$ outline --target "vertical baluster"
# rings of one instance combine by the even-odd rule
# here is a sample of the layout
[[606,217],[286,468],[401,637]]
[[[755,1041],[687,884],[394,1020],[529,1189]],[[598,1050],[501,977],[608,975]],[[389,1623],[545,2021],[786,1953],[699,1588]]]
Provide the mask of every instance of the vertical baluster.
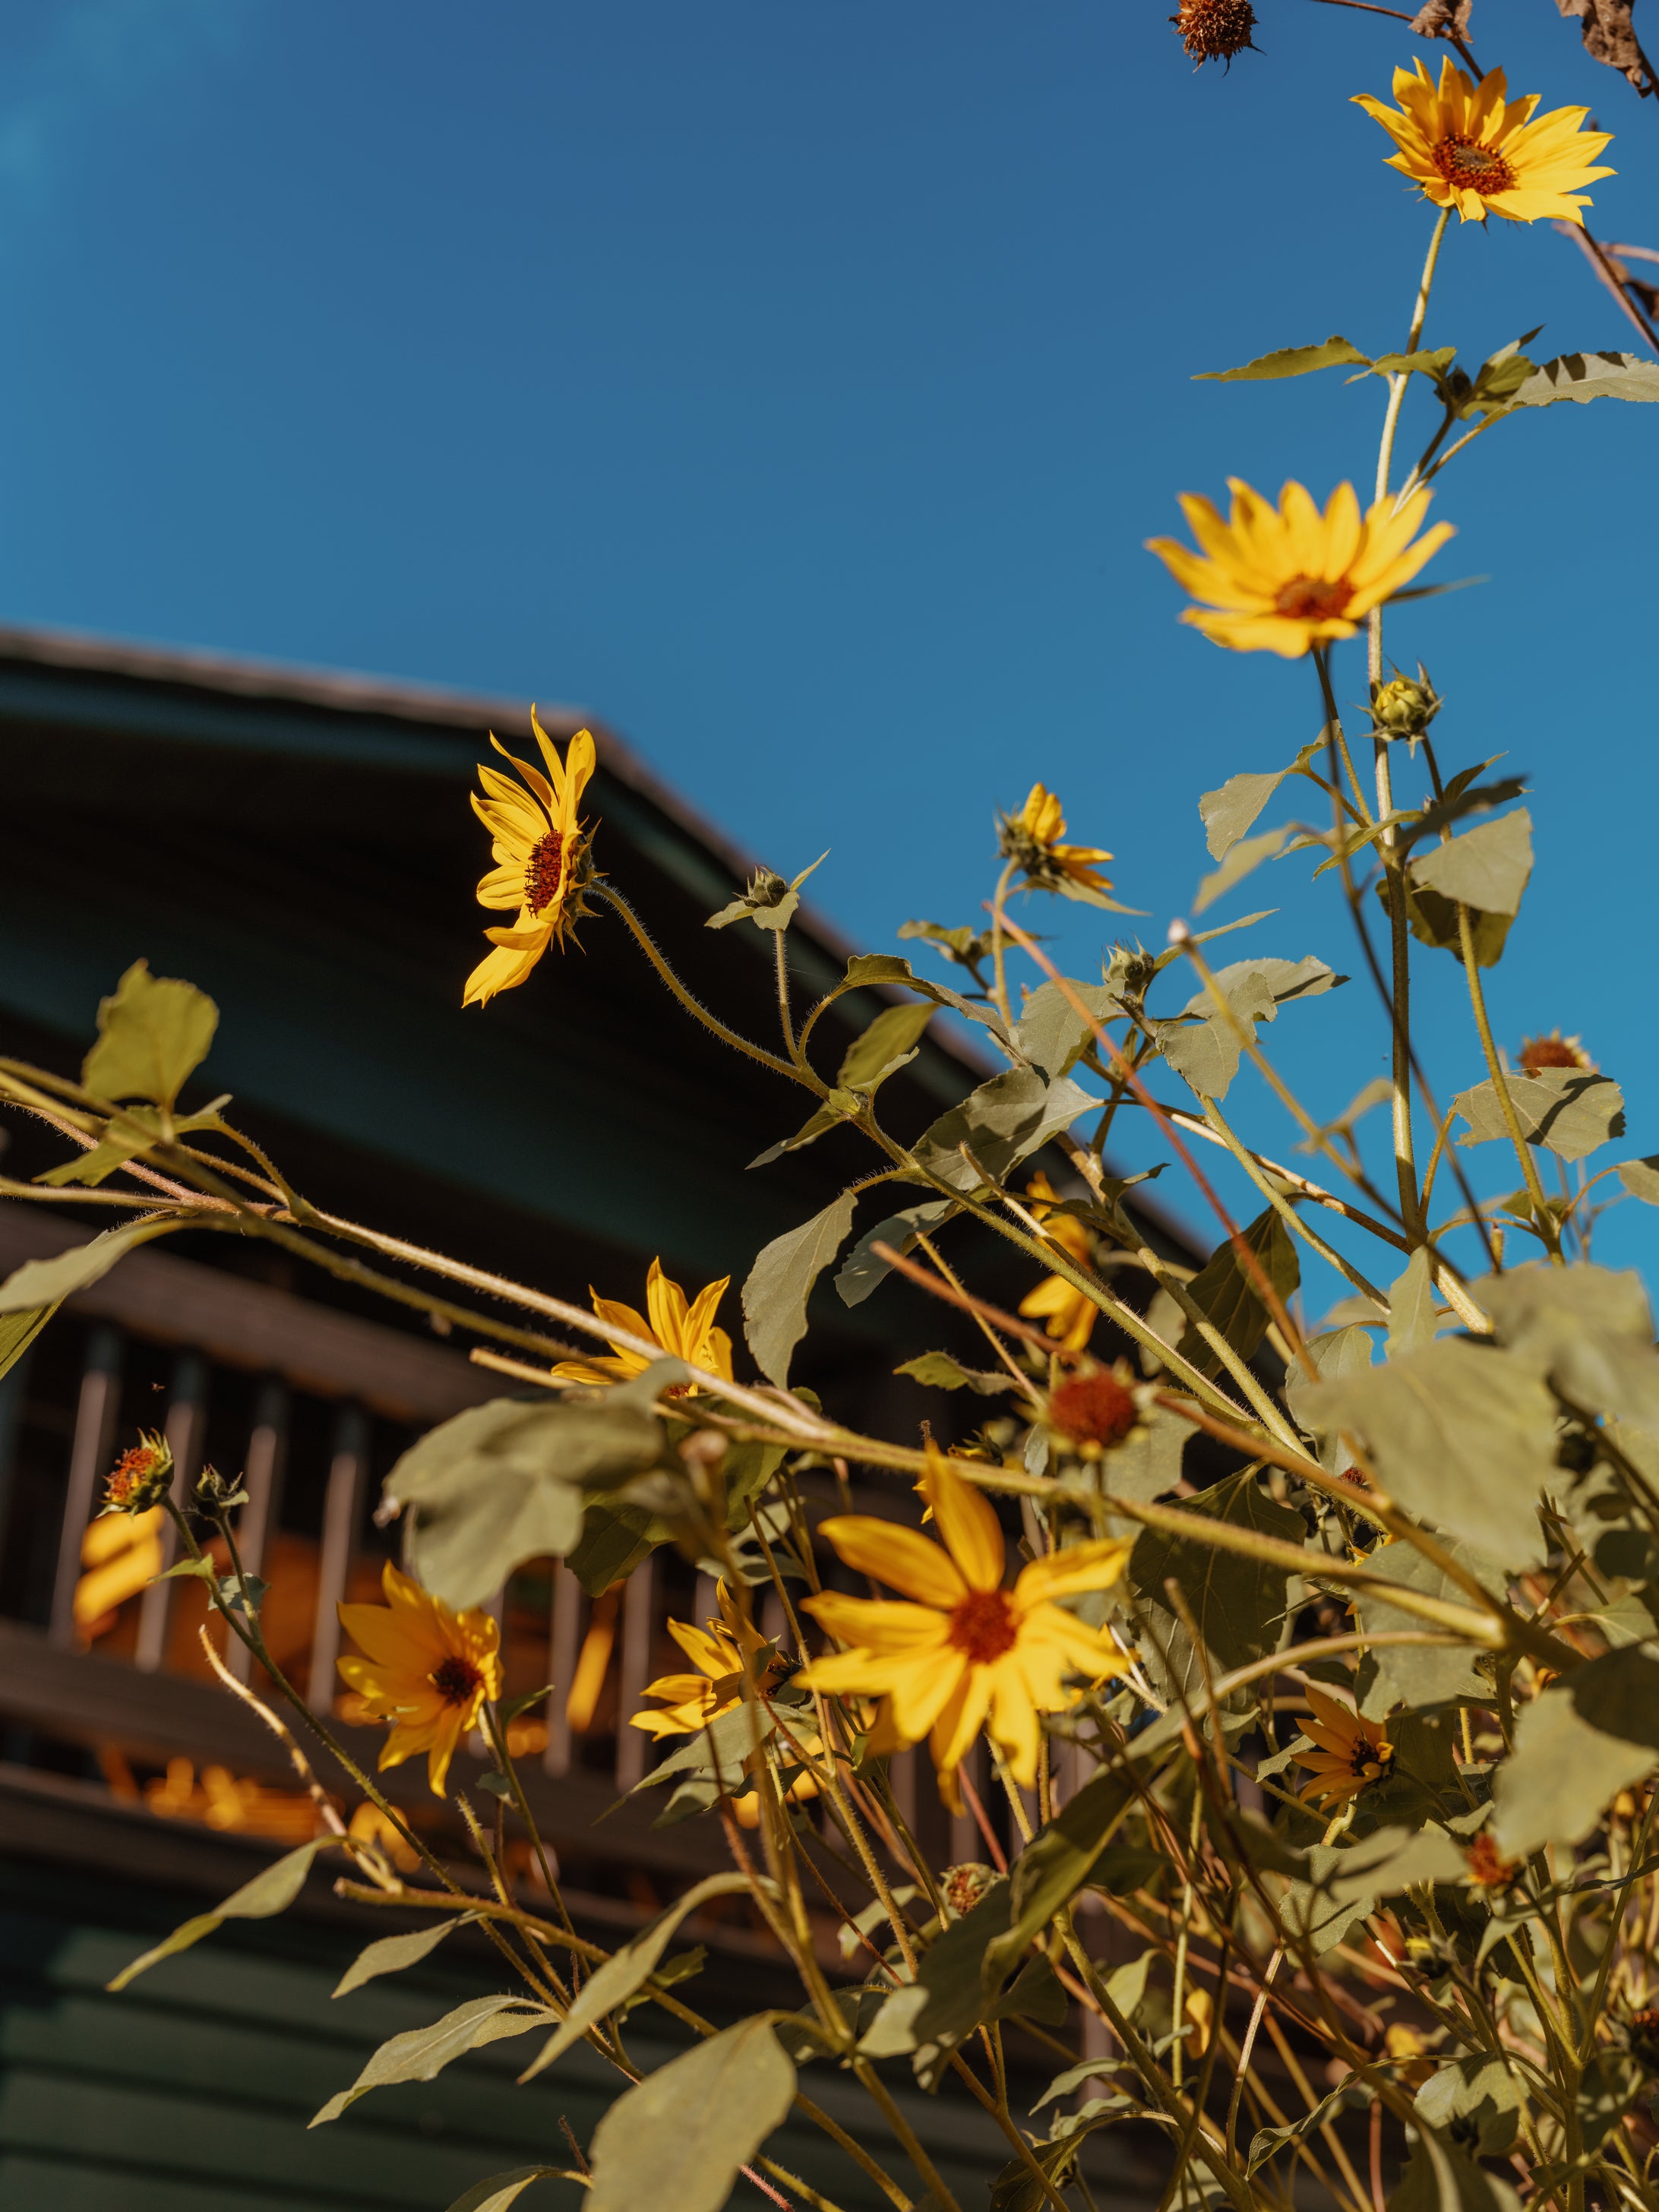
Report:
[[657,1578],[655,1557],[649,1557],[634,1571],[624,1588],[615,1779],[619,1790],[629,1791],[642,1779],[645,1771],[646,1734],[629,1726],[629,1717],[641,1707],[644,1689],[650,1678],[653,1634],[655,1624]]
[[64,1649],[74,1645],[74,1597],[81,1571],[82,1540],[92,1511],[100,1477],[106,1469],[112,1447],[119,1402],[123,1346],[116,1329],[100,1322],[91,1330],[78,1398],[54,1583],[49,1633],[52,1644]]
[[692,1624],[700,1628],[705,1628],[710,1620],[719,1620],[720,1616],[717,1595],[718,1582],[716,1577],[700,1572],[695,1580],[691,1619]]
[[33,1360],[33,1349],[26,1352],[0,1381],[0,1554],[3,1553],[9,1519],[10,1493],[15,1468],[17,1441],[27,1388],[27,1377]]
[[319,1553],[317,1601],[309,1663],[307,1694],[314,1708],[326,1712],[333,1704],[341,1632],[337,1607],[347,1593],[361,1519],[368,1468],[369,1425],[360,1407],[348,1405],[338,1409],[334,1424]]
[[781,1649],[787,1650],[790,1643],[787,1617],[781,1596],[775,1588],[769,1586],[762,1601],[760,1626],[764,1638],[777,1644]]
[[[185,1352],[175,1361],[164,1431],[175,1461],[172,1497],[180,1505],[186,1500],[199,1468],[206,1422],[209,1372],[206,1362],[195,1352]],[[134,1662],[143,1671],[155,1671],[165,1660],[173,1598],[177,1584],[160,1578],[146,1588],[141,1603]],[[177,1533],[171,1520],[164,1522],[161,1533],[162,1572],[173,1565],[177,1552]]]
[[[950,1827],[950,1847],[951,1864],[989,1861],[990,1855],[987,1843],[971,1811],[968,1809],[964,1796],[963,1811],[951,1815]],[[981,1743],[976,1741],[963,1760],[961,1771],[983,1805],[986,1799],[986,1774],[988,1764]]]
[[919,1802],[918,1790],[918,1759],[915,1748],[894,1753],[890,1761],[889,1778],[895,1805],[901,1819],[913,1837],[917,1834]]
[[[239,1516],[236,1529],[237,1545],[245,1572],[251,1577],[259,1574],[276,1524],[288,1419],[288,1393],[281,1383],[269,1379],[258,1387],[243,1471],[243,1485],[248,1498]],[[239,1680],[249,1680],[252,1656],[238,1638],[230,1638],[226,1662]]]
[[580,1645],[583,1592],[576,1577],[562,1559],[555,1562],[551,1603],[550,1647],[550,1677],[555,1687],[545,1706],[549,1740],[543,1760],[546,1772],[556,1778],[568,1773],[572,1762],[572,1735],[568,1714],[568,1702],[574,1677]]

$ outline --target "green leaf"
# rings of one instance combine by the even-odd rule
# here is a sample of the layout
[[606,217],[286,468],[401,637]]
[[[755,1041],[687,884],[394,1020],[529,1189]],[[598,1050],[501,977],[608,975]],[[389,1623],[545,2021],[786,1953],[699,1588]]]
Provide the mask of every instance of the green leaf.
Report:
[[131,1962],[105,1986],[110,1993],[118,1992],[157,1962],[184,1951],[218,1929],[227,1919],[268,1917],[285,1911],[299,1895],[317,1853],[337,1844],[336,1837],[326,1835],[310,1840],[270,1864],[212,1911],[185,1922],[161,1942]]
[[785,880],[766,867],[755,869],[745,892],[707,920],[704,927],[719,929],[745,918],[764,931],[781,932],[787,927],[799,907],[799,887],[828,856],[828,850],[790,882]]
[[1620,1791],[1640,1783],[1659,1763],[1659,1662],[1636,1648],[1625,1648],[1586,1662],[1522,1708],[1517,1722],[1515,1753],[1499,1766],[1495,1779],[1495,1839],[1504,1856],[1521,1858],[1549,1842],[1577,1844],[1593,1832],[1604,1808]]
[[[1414,1709],[1455,1702],[1489,1704],[1493,1693],[1491,1680],[1475,1670],[1472,1649],[1462,1646],[1382,1646],[1366,1652],[1355,1680],[1359,1711],[1368,1718],[1381,1719],[1401,1706]],[[1455,1603],[1468,1603],[1466,1592],[1446,1574],[1407,1541],[1388,1541],[1370,1553],[1368,1565],[1411,1589]],[[1351,1598],[1358,1627],[1367,1635],[1426,1629],[1425,1621],[1389,1604],[1385,1595],[1370,1587],[1356,1589]],[[1476,1574],[1491,1573],[1489,1564],[1461,1547],[1453,1546],[1452,1555]]]
[[1049,1082],[1035,1069],[1011,1068],[979,1086],[968,1098],[934,1121],[913,1146],[914,1159],[945,1185],[967,1195],[981,1187],[983,1178],[969,1164],[959,1148],[965,1141],[985,1174],[1001,1180],[1011,1169],[1099,1103],[1066,1078]]
[[523,2033],[556,2017],[549,2008],[519,1996],[495,1994],[472,1998],[429,2026],[392,2037],[372,2055],[351,2087],[331,2098],[308,2124],[311,2128],[332,2122],[372,2088],[404,2081],[429,2081],[456,2057],[494,2042]]
[[1533,865],[1530,814],[1524,808],[1481,824],[1421,854],[1411,864],[1412,882],[1419,890],[1425,886],[1444,898],[1489,914],[1516,915]]
[[988,1004],[966,998],[948,987],[915,975],[908,961],[895,955],[872,954],[856,956],[849,961],[839,991],[883,984],[897,983],[989,1029],[1000,1042],[1006,1043],[1009,1035],[997,1011]]
[[1181,1480],[1186,1444],[1196,1432],[1195,1425],[1174,1410],[1155,1403],[1144,1410],[1130,1438],[1110,1452],[1101,1472],[1102,1486],[1109,1496],[1133,1503],[1149,1504],[1175,1488]]
[[[1018,1050],[1050,1080],[1067,1074],[1088,1046],[1095,1041],[1094,1026],[1121,1016],[1125,1010],[1109,984],[1091,985],[1069,979],[1063,989],[1058,981],[1045,982],[1028,998],[1020,1020],[1012,1035]],[[1079,1013],[1073,999],[1088,1011]]]
[[[1416,885],[1408,876],[1407,882],[1407,918],[1411,933],[1420,943],[1446,951],[1461,963],[1462,956],[1459,908],[1455,902],[1427,887]],[[1472,914],[1472,936],[1478,968],[1495,967],[1502,956],[1514,916],[1476,911]],[[1379,878],[1376,890],[1380,902],[1390,912],[1390,886],[1387,878]]]
[[1387,2201],[1387,2212],[1520,2212],[1520,2200],[1510,2185],[1480,2166],[1460,2150],[1425,2131],[1413,2148],[1402,2179]]
[[1555,1389],[1581,1410],[1617,1419],[1659,1434],[1659,1355],[1654,1350],[1652,1318],[1640,1277],[1585,1265],[1560,1268],[1536,1262],[1481,1281],[1474,1291],[1491,1315],[1498,1340],[1517,1360],[1547,1379]]
[[1067,1800],[1058,1816],[1039,1832],[1014,1862],[1008,1887],[1006,1924],[985,1947],[981,1977],[981,1990],[990,1992],[1000,1987],[1033,1940],[1087,1884],[1122,1820],[1139,1801],[1129,1775],[1120,1768],[1099,1771]]
[[424,1586],[458,1610],[483,1603],[525,1560],[574,1552],[583,1536],[584,1490],[611,1487],[654,1465],[664,1449],[660,1426],[649,1414],[613,1392],[604,1401],[586,1402],[498,1399],[465,1410],[428,1433],[399,1458],[385,1480],[385,1497],[411,1512],[407,1542],[411,1565]]
[[474,1922],[478,1916],[469,1911],[453,1917],[437,1919],[433,1924],[371,1942],[356,1958],[331,1993],[336,1999],[355,1990],[377,1977],[402,1971],[423,1961],[457,1927]]
[[1647,2085],[1647,2070],[1632,2054],[1603,2046],[1593,2053],[1582,2075],[1577,2099],[1583,2154],[1588,2156],[1597,2152]]
[[795,2070],[772,2030],[770,2014],[761,2014],[742,2021],[671,2061],[626,2092],[600,2118],[591,2145],[592,2179],[585,2212],[644,2212],[647,2207],[672,2208],[672,2212],[721,2212],[742,2166],[786,2117],[795,2096]]
[[745,1763],[757,1744],[764,1744],[775,1733],[783,1707],[775,1700],[752,1710],[742,1703],[720,1714],[699,1734],[648,1771],[630,1795],[676,1784],[668,1806],[653,1825],[662,1829],[708,1809],[723,1795],[735,1795],[745,1788]]
[[912,920],[899,927],[896,934],[901,939],[919,939],[936,944],[948,959],[972,970],[991,957],[992,939],[989,931],[977,931],[968,926],[951,927],[923,920]]
[[1419,1247],[1413,1254],[1404,1271],[1389,1289],[1388,1357],[1397,1358],[1434,1341],[1437,1320],[1433,1286],[1432,1264],[1427,1247]]
[[1455,346],[1403,353],[1391,353],[1377,357],[1370,365],[1372,372],[1386,376],[1419,373],[1437,382],[1455,356]]
[[1322,1383],[1302,1398],[1305,1418],[1327,1434],[1347,1431],[1365,1443],[1385,1492],[1405,1510],[1461,1537],[1498,1564],[1513,1569],[1540,1565],[1547,1553],[1534,1509],[1540,1489],[1555,1482],[1555,1401],[1536,1376],[1504,1351],[1455,1339],[1440,1342],[1361,1375]]
[[47,1259],[26,1261],[0,1286],[0,1315],[32,1315],[45,1310],[47,1314],[63,1301],[101,1279],[127,1252],[150,1240],[192,1225],[188,1219],[133,1220]]
[[[1461,789],[1453,788],[1459,778],[1448,784],[1443,799],[1428,806],[1419,817],[1401,833],[1401,848],[1407,852],[1413,846],[1472,812],[1488,811],[1522,795],[1527,787],[1522,778],[1505,778],[1487,786],[1466,785]],[[1465,773],[1472,777],[1480,772],[1477,769]]]
[[1358,2076],[1351,2073],[1310,2110],[1287,2124],[1258,2130],[1251,2140],[1246,2173],[1250,2177],[1282,2148],[1308,2141],[1346,2111],[1362,2109],[1372,2102],[1372,2089]]
[[1335,365],[1370,368],[1373,362],[1340,335],[1334,335],[1321,344],[1289,348],[1271,352],[1242,366],[1220,372],[1199,373],[1193,380],[1261,380],[1292,377]]
[[1159,1046],[1166,1062],[1200,1096],[1218,1100],[1224,1098],[1238,1066],[1246,1037],[1254,1042],[1256,1023],[1274,1020],[1279,1006],[1335,988],[1346,981],[1313,955],[1295,963],[1268,957],[1230,964],[1214,972],[1214,983],[1232,1011],[1232,1021],[1223,1014],[1207,985],[1191,997],[1179,1017],[1154,1025]]
[[[1375,1346],[1369,1328],[1353,1322],[1306,1340],[1304,1347],[1322,1379],[1333,1380],[1367,1372],[1374,1364]],[[1284,1385],[1285,1401],[1293,1419],[1305,1430],[1316,1431],[1306,1406],[1307,1392],[1317,1387],[1307,1376],[1303,1361],[1291,1362]],[[1318,1458],[1329,1473],[1341,1473],[1352,1461],[1352,1453],[1334,1435],[1320,1442]]]
[[[1246,1360],[1252,1357],[1265,1336],[1270,1316],[1252,1273],[1248,1273],[1231,1240],[1221,1244],[1188,1287],[1193,1301],[1226,1342]],[[1243,1229],[1243,1237],[1281,1301],[1288,1301],[1299,1285],[1299,1263],[1296,1247],[1280,1215],[1270,1206]],[[1219,1370],[1221,1360],[1189,1323],[1177,1348],[1181,1355],[1207,1376]]]
[[489,2177],[470,2188],[448,2208],[448,2212],[508,2212],[528,2186],[540,2178],[573,2179],[568,2169],[539,2166],[520,2168]]
[[628,1577],[663,1537],[651,1515],[642,1508],[604,1498],[589,1500],[583,1516],[580,1540],[566,1556],[568,1565],[589,1597],[597,1597]]
[[55,1304],[30,1309],[0,1313],[0,1378],[3,1377],[22,1358],[57,1310]]
[[875,2058],[908,2054],[924,2086],[929,2086],[947,2057],[995,2008],[1002,1982],[1024,1954],[1026,1942],[1012,1945],[1008,1936],[1012,1894],[1007,1878],[998,1878],[967,1914],[947,1925],[922,1957],[916,1980],[893,1990],[860,2044],[861,2054]]
[[929,1352],[902,1364],[893,1372],[909,1377],[925,1387],[953,1390],[965,1388],[976,1394],[988,1396],[999,1395],[1015,1386],[1015,1379],[1005,1371],[987,1371],[965,1369],[949,1355],[941,1352]]
[[936,1008],[927,1000],[918,1003],[891,1006],[878,1013],[844,1054],[837,1077],[837,1086],[848,1091],[873,1091],[886,1077],[910,1059]]
[[1455,2147],[1481,2156],[1504,2156],[1513,2148],[1519,2133],[1519,2093],[1509,2066],[1500,2056],[1475,2052],[1439,2066],[1419,2090],[1414,2100],[1415,2109],[1428,2125],[1452,2137]]
[[522,2084],[542,2072],[592,2027],[619,2008],[647,1983],[677,1929],[686,1917],[714,1897],[744,1893],[750,1888],[746,1876],[728,1872],[710,1876],[684,1893],[601,1966],[586,1981],[569,2011],[519,2079]]
[[1659,1154],[1620,1164],[1617,1170],[1620,1181],[1628,1192],[1647,1204],[1659,1206]]
[[[1205,1689],[1204,1668],[1184,1626],[1170,1608],[1165,1583],[1176,1581],[1203,1639],[1212,1679],[1264,1656],[1281,1645],[1286,1633],[1287,1570],[1182,1535],[1143,1528],[1131,1553],[1128,1573],[1143,1614],[1151,1615],[1142,1651],[1153,1686],[1166,1701],[1179,1697],[1201,1701]],[[1203,1492],[1188,1504],[1193,1515],[1300,1546],[1306,1541],[1306,1525],[1299,1514],[1272,1499],[1248,1470]]]
[[798,1229],[775,1239],[759,1253],[742,1290],[746,1340],[760,1370],[779,1388],[786,1388],[793,1351],[807,1331],[807,1304],[818,1275],[834,1260],[850,1230],[856,1203],[855,1194],[845,1191],[821,1212]]
[[1537,407],[1566,400],[1586,402],[1603,396],[1633,401],[1659,401],[1659,365],[1644,356],[1618,352],[1566,354],[1537,367],[1514,393],[1510,404]]
[[94,1096],[113,1102],[138,1097],[170,1110],[185,1081],[206,1056],[216,1028],[219,1012],[212,1000],[185,981],[151,977],[146,961],[139,960],[123,975],[113,995],[100,1001],[98,1017],[99,1037],[83,1062],[82,1084]]
[[1309,1881],[1291,1882],[1281,1906],[1287,1926],[1305,1936],[1316,1954],[1331,1948],[1373,1910],[1380,1900],[1420,1884],[1455,1881],[1466,1871],[1466,1862],[1455,1841],[1441,1828],[1389,1826],[1344,1848],[1316,1845],[1308,1851]]
[[1231,843],[1219,868],[1202,878],[1192,902],[1194,914],[1204,913],[1263,862],[1279,856],[1295,833],[1292,826],[1285,825]]
[[1242,772],[1231,776],[1222,787],[1200,796],[1199,809],[1206,833],[1206,846],[1212,859],[1220,862],[1247,833],[1291,769],[1271,772]]
[[[1505,1085],[1525,1141],[1545,1147],[1569,1162],[1582,1159],[1602,1143],[1624,1134],[1624,1100],[1620,1086],[1611,1078],[1592,1071],[1547,1066],[1531,1076],[1508,1073]],[[1455,1097],[1454,1109],[1469,1125],[1468,1133],[1455,1140],[1462,1146],[1510,1139],[1494,1085],[1490,1079]]]
[[875,1255],[872,1247],[880,1243],[905,1255],[913,1249],[919,1235],[930,1233],[958,1211],[953,1200],[926,1201],[884,1218],[859,1240],[836,1274],[836,1288],[843,1304],[850,1308],[862,1303],[890,1272],[890,1264]]

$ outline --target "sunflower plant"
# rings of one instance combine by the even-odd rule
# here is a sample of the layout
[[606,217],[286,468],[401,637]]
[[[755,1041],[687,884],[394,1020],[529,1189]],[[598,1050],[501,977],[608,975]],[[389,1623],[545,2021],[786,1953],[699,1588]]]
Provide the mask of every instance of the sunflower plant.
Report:
[[[1593,1261],[1595,1221],[1613,1196],[1659,1204],[1659,1164],[1618,1157],[1624,1097],[1576,1036],[1498,1042],[1485,998],[1534,866],[1522,787],[1452,757],[1463,710],[1393,658],[1455,523],[1454,464],[1471,442],[1561,398],[1659,398],[1659,365],[1633,355],[1493,356],[1471,372],[1426,327],[1449,221],[1581,223],[1607,136],[1475,65],[1464,9],[1439,10],[1459,57],[1359,97],[1428,207],[1423,275],[1388,351],[1334,337],[1211,374],[1250,381],[1343,368],[1380,380],[1375,485],[1182,498],[1191,539],[1152,538],[1206,650],[1273,654],[1319,704],[1320,736],[1279,769],[1241,772],[1198,801],[1212,869],[1158,949],[1121,941],[1089,976],[1063,973],[1031,927],[1030,902],[1057,895],[1118,913],[1102,846],[1068,843],[1061,800],[1042,782],[997,817],[986,919],[906,927],[956,977],[870,954],[803,1012],[789,964],[800,884],[765,871],[710,923],[769,933],[778,970],[778,1035],[746,1036],[696,1001],[599,861],[603,824],[584,814],[592,738],[479,769],[492,947],[464,994],[554,989],[577,921],[627,930],[666,990],[665,1020],[694,1021],[803,1093],[808,1120],[773,1155],[845,1123],[865,1141],[866,1169],[821,1214],[757,1253],[738,1299],[649,1270],[642,1308],[526,1286],[318,1208],[216,1106],[177,1112],[217,1018],[201,993],[137,965],[104,1005],[80,1081],[0,1062],[0,1096],[65,1139],[50,1197],[99,1209],[106,1236],[18,1272],[0,1291],[4,1358],[133,1245],[206,1222],[428,1311],[510,1387],[424,1437],[387,1475],[382,1514],[404,1532],[380,1604],[343,1607],[343,1680],[385,1735],[374,1772],[339,1737],[325,1685],[303,1697],[265,1643],[263,1587],[240,1561],[235,1483],[208,1471],[185,1493],[160,1440],[140,1437],[112,1471],[110,1512],[171,1516],[181,1561],[259,1669],[237,1693],[296,1713],[331,1765],[318,1834],[223,1909],[278,1911],[319,1854],[363,1907],[481,1928],[508,1987],[385,2048],[317,2117],[498,2038],[538,2034],[526,2079],[584,2042],[617,2089],[590,2143],[478,2183],[454,2211],[491,2212],[562,2184],[601,2211],[715,2212],[740,2186],[785,2207],[976,2212],[914,2124],[918,2092],[976,2107],[1006,2148],[992,2212],[1099,2206],[1121,2183],[1124,2142],[1157,2166],[1161,2205],[1393,2212],[1658,2211],[1659,1348],[1642,1285]],[[577,1931],[519,1773],[491,1597],[529,1559],[569,1559],[599,1597],[667,1546],[714,1579],[719,1618],[671,1624],[680,1657],[624,1719],[657,1759],[641,1784],[723,1834],[732,1861],[620,1947]],[[1389,1074],[1334,1121],[1298,1095],[1262,1035],[1347,980],[1206,910],[1255,871],[1302,857],[1352,941]],[[900,1369],[933,1395],[914,1437],[894,1441],[791,1380],[819,1281],[845,1253],[836,1282],[850,1303],[902,1274],[979,1334],[987,1368],[926,1352]],[[724,1893],[742,1893],[800,2002],[731,2021],[695,2002],[696,1956],[664,1961],[680,1921]],[[941,1008],[970,1024],[1000,1070],[908,1143],[884,1121],[880,1089]],[[398,1809],[377,1773],[421,1753],[436,1798],[465,1737],[487,1747],[486,1808],[459,1790],[442,1834]],[[1213,1251],[1194,1267],[1152,1241],[1130,1187],[1171,1165],[1213,1224]],[[1431,1073],[1413,1036],[1413,978],[1426,959],[1456,976],[1470,1014],[1462,1058]],[[1187,0],[1176,27],[1200,59],[1245,51],[1250,9]],[[822,1046],[829,1007],[874,985],[888,1002],[832,1068]],[[969,1263],[994,1237],[1030,1275],[1017,1312],[983,1297]],[[643,2005],[683,2047],[643,2075],[623,2025]],[[825,2146],[811,2179],[781,2162],[770,2141],[790,2114]],[[926,1749],[943,1813],[901,1785]],[[210,1916],[128,1969],[123,1981],[218,1924]],[[1303,1269],[1344,1296],[1311,1321]],[[996,1401],[971,1436],[953,1390]],[[1160,1158],[1127,1179],[1109,1164],[1142,1143]],[[1282,789],[1307,817],[1257,827]]]

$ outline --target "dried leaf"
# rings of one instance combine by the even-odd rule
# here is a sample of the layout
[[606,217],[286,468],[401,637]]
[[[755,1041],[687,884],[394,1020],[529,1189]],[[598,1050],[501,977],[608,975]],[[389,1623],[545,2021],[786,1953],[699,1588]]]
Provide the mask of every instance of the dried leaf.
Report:
[[1632,0],[1557,0],[1562,15],[1582,18],[1584,48],[1593,59],[1618,69],[1641,94],[1652,89],[1656,82],[1655,70],[1637,39],[1632,22]]
[[1427,0],[1408,27],[1415,33],[1426,38],[1439,37],[1462,40],[1468,35],[1474,0]]

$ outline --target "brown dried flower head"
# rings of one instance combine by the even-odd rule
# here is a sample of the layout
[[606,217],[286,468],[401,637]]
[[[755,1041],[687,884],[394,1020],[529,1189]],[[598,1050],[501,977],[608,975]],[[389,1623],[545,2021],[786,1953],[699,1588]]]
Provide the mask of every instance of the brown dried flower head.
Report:
[[1481,1832],[1474,1838],[1468,1855],[1468,1877],[1476,1887],[1494,1889],[1504,1887],[1512,1881],[1519,1870],[1516,1863],[1503,1858],[1491,1836]]
[[988,1864],[969,1862],[951,1866],[945,1870],[941,1878],[941,1893],[951,1912],[959,1917],[966,1915],[983,1897],[996,1879],[995,1872]]
[[173,1454],[166,1438],[158,1432],[141,1432],[139,1443],[123,1453],[106,1480],[104,1511],[134,1515],[143,1514],[160,1504],[168,1491],[173,1468]]
[[1200,64],[1218,58],[1230,65],[1232,58],[1245,49],[1255,50],[1252,36],[1257,20],[1248,0],[1182,0],[1178,12],[1169,19],[1176,27],[1188,56]]
[[1048,1419],[1049,1428],[1074,1449],[1086,1457],[1095,1457],[1123,1443],[1140,1419],[1136,1400],[1125,1376],[1111,1369],[1090,1366],[1073,1375],[1057,1387],[1049,1400]]
[[1595,1064],[1583,1048],[1579,1036],[1564,1037],[1559,1027],[1547,1036],[1523,1038],[1519,1054],[1520,1065],[1524,1073],[1534,1076],[1545,1068],[1560,1068],[1594,1072]]

